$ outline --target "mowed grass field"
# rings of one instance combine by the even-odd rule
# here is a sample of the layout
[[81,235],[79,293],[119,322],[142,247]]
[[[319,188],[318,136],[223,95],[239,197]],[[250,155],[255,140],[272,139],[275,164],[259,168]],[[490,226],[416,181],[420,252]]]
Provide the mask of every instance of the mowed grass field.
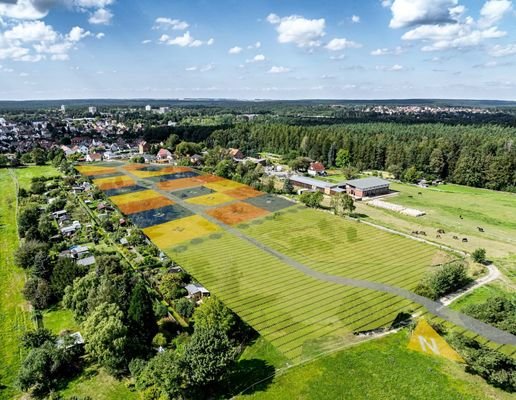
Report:
[[269,385],[265,384],[236,398],[241,399],[272,400],[294,399],[315,400],[333,400],[337,399],[368,400],[372,399],[397,400],[509,400],[514,396],[488,385],[482,378],[465,373],[462,365],[444,359],[423,354],[407,349],[408,331],[404,331],[352,347],[303,365],[295,367],[275,377]]
[[352,332],[369,330],[391,325],[401,311],[413,311],[420,307],[393,295],[319,281],[307,276],[243,239],[228,233],[220,233],[186,242],[165,252],[177,262],[278,349],[283,354],[292,361],[304,360],[354,340]]
[[29,307],[22,294],[22,290],[26,280],[25,272],[14,264],[14,253],[18,246],[18,239],[16,219],[16,192],[15,181],[7,169],[0,169],[0,185],[2,192],[0,199],[0,361],[0,399],[11,399],[18,394],[14,384],[20,364],[23,359],[24,355],[20,345],[20,337],[27,330],[33,328]]
[[436,265],[441,264],[451,257],[434,247],[397,235],[391,234],[373,227],[333,216],[329,214],[303,207],[298,207],[276,213],[272,216],[257,220],[241,226],[244,233],[306,265],[313,269],[329,274],[384,283],[413,290],[426,272]]
[[[368,206],[364,203],[357,202],[357,212],[367,215],[371,220],[409,233],[415,230],[424,230],[428,234],[428,239],[470,252],[477,248],[482,247],[487,249],[489,258],[505,257],[512,253],[516,254],[516,194],[468,187],[450,184],[435,187],[423,188],[405,184],[392,183],[390,188],[400,193],[384,200],[396,204],[425,211],[427,215],[418,218],[406,216],[397,213]],[[441,239],[436,238],[436,232],[439,228],[444,229],[447,234],[441,235]],[[453,235],[469,238],[467,243],[453,239]],[[481,233],[476,227],[482,227],[485,232]]]

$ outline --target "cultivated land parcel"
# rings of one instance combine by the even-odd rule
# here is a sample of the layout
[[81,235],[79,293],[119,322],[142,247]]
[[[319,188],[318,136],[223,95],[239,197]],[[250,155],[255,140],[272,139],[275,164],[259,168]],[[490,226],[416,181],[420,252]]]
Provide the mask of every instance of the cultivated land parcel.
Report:
[[421,306],[395,294],[320,280],[295,267],[300,262],[316,272],[380,283],[411,290],[426,272],[451,257],[437,248],[355,222],[305,208],[279,197],[264,194],[242,184],[210,175],[205,175],[185,167],[166,167],[109,163],[76,167],[80,172],[90,177],[131,220],[172,259],[176,261],[293,362],[297,362],[354,340],[353,333],[391,326],[402,312],[424,311]]

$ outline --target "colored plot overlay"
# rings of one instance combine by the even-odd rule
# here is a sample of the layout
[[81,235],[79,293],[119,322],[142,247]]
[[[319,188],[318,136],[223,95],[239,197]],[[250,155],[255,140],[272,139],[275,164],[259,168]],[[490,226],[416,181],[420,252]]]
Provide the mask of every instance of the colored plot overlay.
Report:
[[146,179],[152,182],[164,182],[172,180],[176,180],[181,179],[197,177],[200,174],[194,171],[187,171],[185,172],[180,172],[176,173],[153,176],[147,177]]
[[96,179],[94,179],[93,182],[98,188],[104,191],[107,190],[131,186],[135,185],[135,181],[130,177],[125,175],[111,177]]
[[161,167],[163,168],[155,167],[145,167],[141,169],[133,170],[132,174],[138,177],[144,178],[161,176],[162,175],[175,174],[179,173],[192,172],[192,169],[188,167],[174,166],[169,167]]
[[109,174],[113,174],[118,173],[117,169],[112,167],[98,166],[86,165],[82,165],[80,166],[76,166],[76,169],[82,174],[86,176],[91,176]]
[[224,191],[243,188],[248,188],[248,186],[244,184],[230,180],[220,178],[220,180],[218,181],[207,183],[204,186],[219,192]]
[[453,361],[464,362],[463,358],[439,335],[425,319],[421,319],[413,332],[411,338],[407,347],[412,350],[432,355],[446,358]]
[[226,193],[217,192],[209,194],[203,196],[195,197],[186,201],[187,203],[192,204],[207,206],[214,206],[230,202],[235,200],[230,196],[229,197]]
[[238,200],[242,200],[254,197],[262,196],[263,192],[258,191],[252,188],[247,186],[242,186],[244,187],[238,187],[238,188],[225,191],[225,194],[230,196]]
[[178,179],[162,182],[157,183],[157,187],[162,190],[173,191],[201,186],[207,186],[208,183],[217,182],[223,179],[212,175],[200,175],[195,177],[189,178]]
[[371,227],[328,214],[306,208],[294,207],[275,214],[269,218],[256,220],[242,227],[244,233],[258,240],[268,246],[314,269],[328,274],[378,282],[409,289],[414,289],[424,275],[439,257],[441,262],[448,256],[434,247]]
[[152,190],[146,190],[133,193],[129,193],[111,197],[110,200],[119,208],[121,212],[127,215],[149,210],[160,208],[174,204],[173,201]]
[[137,226],[142,229],[172,221],[192,215],[192,212],[185,208],[177,204],[173,204],[159,208],[151,209],[131,214],[129,219]]
[[104,190],[105,195],[108,197],[116,196],[118,195],[130,193],[135,193],[140,191],[147,190],[148,189],[144,187],[139,185],[131,185],[133,186],[128,186],[117,188],[106,190]]
[[174,196],[184,200],[189,199],[214,193],[214,191],[208,188],[201,186],[197,187],[193,187],[193,188],[176,191],[174,192]]
[[143,229],[144,233],[158,246],[163,249],[168,249],[180,243],[185,242],[220,231],[222,229],[215,224],[198,215],[193,215],[188,217],[187,217]]
[[223,223],[229,225],[236,225],[268,214],[269,213],[265,210],[243,202],[238,202],[206,211],[206,213]]
[[284,209],[291,206],[295,205],[295,203],[280,197],[274,195],[261,193],[261,196],[254,197],[248,198],[245,202],[250,204],[264,209],[270,212],[276,212]]
[[[309,277],[248,242],[228,233],[219,233],[169,249],[165,252],[174,260],[182,265],[198,280],[291,360],[300,361],[353,340],[352,332],[370,330],[391,325],[400,312],[409,312],[419,308],[409,301],[390,294],[324,282]],[[171,243],[158,243],[163,247]]]

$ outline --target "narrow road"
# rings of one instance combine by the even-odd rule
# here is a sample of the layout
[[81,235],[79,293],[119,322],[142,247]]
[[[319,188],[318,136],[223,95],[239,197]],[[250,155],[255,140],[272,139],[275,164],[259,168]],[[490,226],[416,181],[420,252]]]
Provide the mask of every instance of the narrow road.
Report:
[[[441,303],[416,294],[405,289],[370,281],[360,280],[325,274],[314,270],[282,253],[275,250],[253,238],[248,236],[243,232],[221,222],[204,212],[205,208],[187,203],[183,200],[169,192],[159,189],[153,182],[152,189],[185,208],[203,217],[222,228],[226,231],[255,246],[308,276],[319,280],[342,285],[358,287],[393,294],[405,298],[423,306],[430,313],[454,324],[484,337],[496,343],[516,345],[516,336],[463,314],[447,308]],[[149,182],[144,178],[140,178],[118,166],[119,171],[130,176],[145,187],[149,187]]]

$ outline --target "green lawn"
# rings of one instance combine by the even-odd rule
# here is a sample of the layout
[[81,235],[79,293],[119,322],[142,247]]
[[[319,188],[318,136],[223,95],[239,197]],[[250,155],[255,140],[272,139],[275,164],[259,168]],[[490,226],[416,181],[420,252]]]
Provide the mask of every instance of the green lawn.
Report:
[[14,181],[7,169],[0,169],[0,185],[2,192],[0,199],[0,361],[0,388],[0,399],[11,399],[19,393],[13,386],[19,366],[23,358],[24,354],[20,347],[20,337],[26,330],[34,327],[27,302],[23,298],[22,291],[26,278],[24,271],[14,265],[14,252],[18,246],[18,240],[16,220],[16,195]]
[[81,398],[88,397],[94,400],[136,400],[142,398],[139,394],[130,390],[127,386],[128,380],[121,381],[117,380],[108,374],[102,369],[91,368],[87,369],[76,379],[68,383],[67,387],[63,389],[60,393],[63,397],[76,396]]
[[316,360],[305,365],[295,367],[275,377],[268,387],[261,387],[253,392],[239,396],[240,399],[248,399],[281,400],[285,399],[324,400],[344,399],[363,400],[377,399],[388,400],[488,400],[507,400],[513,398],[509,394],[487,385],[481,378],[465,373],[463,366],[444,359],[433,357],[412,351],[407,349],[408,335],[407,331],[402,331],[396,334],[362,344]]
[[189,243],[166,251],[171,258],[177,262],[256,330],[290,360],[304,359],[357,339],[350,333],[391,325],[400,311],[415,310],[417,306],[408,301],[389,294],[334,284],[316,280],[283,263],[276,258],[248,242],[227,233],[223,233]]
[[24,167],[18,168],[14,170],[16,174],[19,184],[21,188],[29,189],[31,184],[32,177],[40,177],[44,176],[47,177],[51,177],[60,175],[59,171],[50,165],[45,165],[43,166],[36,166]]
[[54,334],[58,334],[65,330],[75,331],[79,330],[79,325],[75,321],[71,310],[64,309],[57,307],[54,309],[43,312],[43,326],[47,329],[51,330]]
[[510,296],[509,292],[502,286],[502,283],[496,283],[494,282],[487,285],[478,288],[466,295],[458,299],[450,305],[450,308],[460,311],[467,306],[471,304],[478,304],[486,302],[489,298],[498,297],[506,297]]
[[[436,187],[420,188],[412,185],[392,183],[390,188],[400,193],[386,200],[392,203],[424,211],[428,214],[418,218],[406,216],[393,212],[371,207],[359,202],[357,211],[367,215],[371,220],[409,233],[415,230],[426,230],[429,239],[449,245],[470,252],[479,247],[487,248],[488,257],[494,258],[505,257],[516,252],[516,195],[514,194],[449,184]],[[436,231],[439,227],[447,232],[440,239],[436,238]],[[467,243],[453,239],[453,235],[469,238]],[[476,227],[482,227],[485,232],[480,233]]]
[[380,230],[376,228],[303,207],[299,207],[247,225],[242,230],[248,235],[314,269],[328,274],[385,283],[395,286],[412,289],[418,284],[425,273],[434,265],[440,264],[448,258],[446,254],[431,246]]

